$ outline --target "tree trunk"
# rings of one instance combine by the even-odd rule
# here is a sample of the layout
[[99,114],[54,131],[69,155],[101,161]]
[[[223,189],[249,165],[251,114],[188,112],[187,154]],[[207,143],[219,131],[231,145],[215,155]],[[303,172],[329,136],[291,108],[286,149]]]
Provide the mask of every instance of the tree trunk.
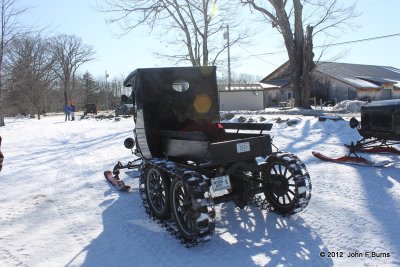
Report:
[[313,85],[312,80],[312,71],[315,66],[313,59],[314,54],[313,53],[313,43],[312,38],[313,26],[307,26],[306,31],[305,37],[305,41],[303,47],[303,66],[302,85],[301,106],[305,108],[310,108],[310,104],[309,100],[311,91]]
[[0,107],[0,127],[5,126],[5,122],[4,118],[3,109],[4,108]]
[[41,113],[43,109],[42,110],[41,104],[37,104],[36,107],[36,111],[38,116],[38,120],[42,119],[41,118]]
[[[313,45],[312,38],[313,26],[307,26],[306,32],[304,38],[294,38],[294,45],[290,46],[286,46],[288,51],[289,59],[290,71],[290,75],[295,102],[295,107],[310,108],[309,100],[312,87],[312,71],[315,65],[313,61]],[[295,49],[291,49],[292,46]]]
[[289,61],[290,79],[291,79],[293,95],[295,102],[295,106],[298,107],[302,107],[301,94],[302,96],[302,86],[301,82],[302,72],[302,53],[299,54],[297,50],[298,50],[299,44],[292,44],[292,46],[286,46],[288,51]]
[[3,42],[0,47],[0,127],[5,126],[4,113],[4,106],[3,99],[4,95],[3,90],[3,56],[4,50],[2,47],[4,46]]
[[64,82],[64,106],[68,105],[68,81],[67,78]]
[[290,60],[290,69],[293,94],[294,94],[295,104],[296,107],[301,107],[301,102],[300,98],[301,94],[301,89],[302,91],[300,79],[301,75],[301,70],[298,63],[297,64],[297,60],[294,59]]

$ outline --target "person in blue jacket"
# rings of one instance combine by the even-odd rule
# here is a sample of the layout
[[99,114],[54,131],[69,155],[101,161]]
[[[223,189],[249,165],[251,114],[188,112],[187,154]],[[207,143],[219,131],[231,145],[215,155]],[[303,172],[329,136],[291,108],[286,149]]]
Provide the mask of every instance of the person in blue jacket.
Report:
[[71,107],[69,105],[65,105],[64,109],[65,117],[65,121],[70,120]]

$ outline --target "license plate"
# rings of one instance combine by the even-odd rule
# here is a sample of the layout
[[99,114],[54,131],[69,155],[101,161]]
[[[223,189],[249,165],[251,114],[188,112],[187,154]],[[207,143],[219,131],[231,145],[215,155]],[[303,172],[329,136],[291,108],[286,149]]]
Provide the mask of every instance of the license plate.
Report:
[[250,150],[250,144],[249,142],[245,142],[243,143],[239,143],[235,146],[237,146],[237,153],[249,152]]
[[231,189],[230,179],[228,175],[223,176],[217,177],[211,179],[212,187],[213,192],[216,192],[224,190]]

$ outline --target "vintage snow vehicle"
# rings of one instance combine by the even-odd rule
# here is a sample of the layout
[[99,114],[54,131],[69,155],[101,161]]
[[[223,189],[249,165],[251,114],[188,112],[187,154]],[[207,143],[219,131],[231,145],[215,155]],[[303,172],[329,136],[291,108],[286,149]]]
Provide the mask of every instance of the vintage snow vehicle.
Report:
[[390,161],[376,162],[372,162],[358,155],[357,152],[376,153],[391,153],[400,155],[400,150],[394,146],[400,144],[400,99],[395,99],[391,100],[374,101],[366,105],[361,107],[361,123],[354,117],[350,119],[349,123],[351,128],[356,128],[361,136],[363,138],[355,143],[348,144],[344,145],[349,149],[349,154],[343,157],[337,158],[331,158],[322,154],[317,152],[313,152],[314,156],[327,161],[347,163],[352,163],[371,166],[382,166],[387,165]]
[[391,100],[375,101],[361,107],[361,124],[354,116],[350,121],[350,128],[356,128],[362,137],[362,139],[355,144],[348,145],[349,148],[354,151],[358,151],[378,153],[393,153],[400,154],[400,151],[391,145],[400,144],[400,98]]
[[215,228],[215,204],[232,201],[241,209],[249,204],[257,204],[262,208],[272,210],[283,215],[289,215],[302,211],[309,203],[311,196],[311,180],[305,166],[294,154],[272,151],[271,136],[264,133],[272,128],[272,123],[220,123],[218,96],[215,67],[175,67],[162,68],[138,69],[130,74],[124,82],[124,86],[132,88],[135,110],[134,118],[135,122],[134,138],[128,138],[124,143],[127,148],[131,149],[138,159],[125,165],[118,163],[112,171],[105,171],[106,178],[118,188],[122,190],[130,189],[117,177],[121,168],[138,168],[140,173],[139,182],[139,190],[146,212],[154,219],[187,245],[197,244],[208,240]]

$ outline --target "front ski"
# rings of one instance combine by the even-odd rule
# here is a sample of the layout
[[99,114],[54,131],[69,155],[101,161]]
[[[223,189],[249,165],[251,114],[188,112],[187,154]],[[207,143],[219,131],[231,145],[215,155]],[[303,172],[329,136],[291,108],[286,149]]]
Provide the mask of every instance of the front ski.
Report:
[[107,181],[109,181],[117,190],[121,191],[126,192],[130,190],[130,186],[126,185],[125,184],[122,180],[119,179],[118,175],[112,175],[114,174],[110,171],[104,171],[104,175]]
[[375,146],[367,147],[359,146],[355,145],[355,146],[345,144],[345,147],[349,148],[350,150],[354,150],[355,152],[374,153],[381,154],[379,153],[394,154],[400,155],[400,150],[394,147],[390,146]]
[[364,166],[377,167],[382,167],[391,163],[391,161],[387,161],[375,162],[368,160],[362,157],[348,156],[344,156],[336,158],[329,157],[318,152],[313,151],[312,154],[317,158],[324,161],[337,163],[352,164]]

